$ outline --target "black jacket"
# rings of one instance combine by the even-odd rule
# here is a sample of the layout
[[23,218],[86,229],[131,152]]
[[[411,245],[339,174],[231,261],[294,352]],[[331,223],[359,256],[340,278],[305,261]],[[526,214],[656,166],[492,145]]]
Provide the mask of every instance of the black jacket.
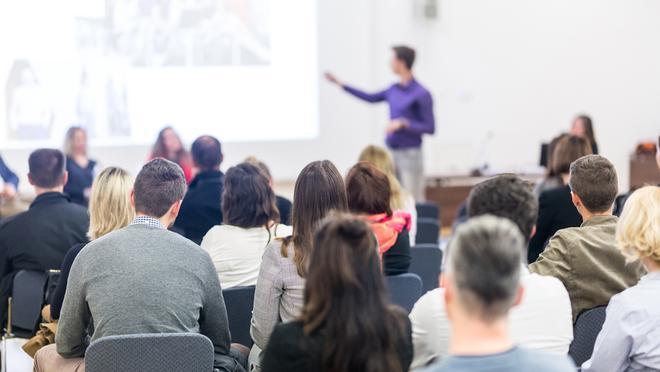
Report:
[[543,251],[547,242],[558,230],[570,227],[579,227],[582,223],[582,218],[573,204],[571,198],[571,194],[569,186],[565,186],[545,191],[539,196],[539,210],[536,228],[536,233],[529,242],[528,263],[534,263]]
[[72,202],[87,207],[88,203],[88,196],[85,195],[85,190],[91,188],[94,178],[94,170],[96,166],[96,161],[90,159],[86,167],[82,167],[75,162],[72,158],[67,156],[66,161],[66,167],[68,174],[68,180],[64,187],[64,192],[70,196]]
[[389,276],[407,273],[412,259],[411,257],[409,235],[408,231],[404,229],[401,233],[399,233],[395,244],[383,254],[383,270],[385,274]]
[[172,228],[194,242],[199,244],[206,233],[214,226],[222,223],[221,199],[224,186],[224,174],[218,170],[199,172],[191,182],[188,190],[183,200],[179,214]]
[[291,225],[291,218],[292,202],[285,198],[280,196],[276,196],[276,205],[278,209],[280,216],[280,223],[287,225]]

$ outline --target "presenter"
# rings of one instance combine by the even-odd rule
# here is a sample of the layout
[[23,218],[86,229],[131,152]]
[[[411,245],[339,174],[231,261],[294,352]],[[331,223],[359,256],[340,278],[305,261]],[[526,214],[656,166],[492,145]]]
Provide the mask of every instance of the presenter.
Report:
[[399,178],[404,188],[411,192],[417,201],[424,201],[424,174],[423,157],[421,149],[423,134],[434,134],[435,125],[432,96],[428,90],[415,80],[412,72],[412,68],[415,58],[415,52],[412,48],[405,46],[394,46],[391,64],[392,71],[399,77],[399,81],[386,89],[375,93],[367,93],[345,84],[331,73],[326,73],[326,79],[356,97],[370,103],[385,101],[389,104],[390,120],[386,130],[386,144],[392,152]]

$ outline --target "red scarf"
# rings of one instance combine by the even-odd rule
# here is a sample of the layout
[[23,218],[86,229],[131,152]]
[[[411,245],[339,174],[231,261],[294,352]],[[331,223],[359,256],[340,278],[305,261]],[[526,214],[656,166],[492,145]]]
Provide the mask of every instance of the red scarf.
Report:
[[367,216],[366,218],[370,223],[378,242],[379,254],[381,255],[390,249],[395,243],[399,235],[403,230],[404,228],[410,231],[411,223],[411,217],[409,213],[399,211],[395,211],[392,216],[388,216],[384,213],[380,214]]

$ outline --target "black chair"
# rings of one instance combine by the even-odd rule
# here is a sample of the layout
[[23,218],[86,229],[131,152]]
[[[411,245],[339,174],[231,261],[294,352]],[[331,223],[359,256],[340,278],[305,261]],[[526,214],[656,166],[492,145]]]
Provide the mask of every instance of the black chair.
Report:
[[423,294],[438,287],[439,277],[441,272],[441,268],[443,253],[439,246],[434,244],[421,244],[411,248],[410,252],[412,259],[411,264],[409,268],[409,272],[416,274],[421,278],[423,284],[422,293]]
[[44,304],[44,296],[48,275],[44,272],[25,270],[20,270],[14,275],[11,296],[9,300],[9,311],[7,333],[13,336],[28,338],[35,334],[41,317],[41,310]]
[[418,218],[428,218],[436,220],[439,220],[440,214],[440,207],[436,204],[432,202],[421,202],[416,204],[416,209]]
[[254,302],[255,290],[255,286],[246,286],[242,287],[234,287],[223,290],[223,295],[227,311],[230,331],[233,343],[238,343],[250,348],[253,343],[250,333],[250,329],[252,313]]
[[417,231],[415,240],[416,244],[438,244],[439,242],[440,226],[438,220],[429,218],[418,218],[417,223]]
[[591,357],[596,339],[602,328],[606,315],[606,306],[600,306],[584,311],[578,316],[574,326],[574,338],[569,349],[569,354],[573,359],[578,367],[580,366]]
[[392,303],[396,304],[404,309],[409,313],[412,309],[417,300],[422,296],[422,280],[418,275],[411,273],[406,273],[398,275],[386,277],[388,287]]

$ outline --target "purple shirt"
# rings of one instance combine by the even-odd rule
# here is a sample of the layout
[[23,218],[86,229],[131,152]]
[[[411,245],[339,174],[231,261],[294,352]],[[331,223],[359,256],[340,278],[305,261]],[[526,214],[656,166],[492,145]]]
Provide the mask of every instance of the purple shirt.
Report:
[[374,93],[367,93],[350,86],[344,85],[344,90],[358,98],[371,103],[387,101],[390,109],[390,119],[402,119],[408,122],[408,127],[399,130],[391,134],[387,135],[386,140],[387,146],[393,149],[418,148],[421,146],[422,138],[422,134],[433,134],[435,130],[435,123],[433,111],[433,102],[432,97],[429,91],[413,79],[406,86],[396,83],[382,91]]

